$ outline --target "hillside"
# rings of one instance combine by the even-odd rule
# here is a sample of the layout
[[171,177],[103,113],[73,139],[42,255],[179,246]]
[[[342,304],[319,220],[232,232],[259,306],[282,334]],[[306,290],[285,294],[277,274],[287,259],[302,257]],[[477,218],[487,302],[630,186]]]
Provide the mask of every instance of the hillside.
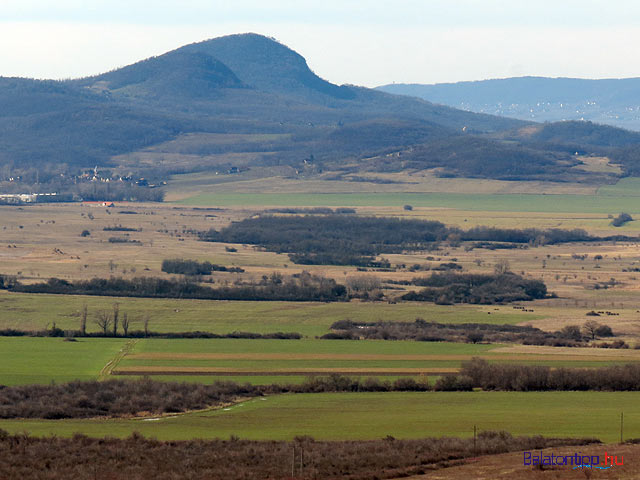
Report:
[[81,80],[76,83],[99,93],[115,93],[130,97],[143,96],[152,96],[157,99],[172,96],[178,98],[202,98],[215,95],[217,91],[223,88],[242,88],[244,85],[226,65],[207,54],[196,52],[174,51],[160,56],[151,58],[123,68],[96,77]]
[[[519,120],[464,111],[418,99],[355,86],[332,84],[311,71],[302,55],[270,38],[254,34],[227,36],[193,44],[101,75],[66,81],[43,81],[0,77],[0,185],[3,190],[62,190],[82,173],[99,165],[105,177],[146,177],[157,183],[176,173],[263,169],[266,176],[275,169],[287,168],[302,178],[317,177],[323,173],[398,172],[409,169],[434,171],[441,175],[507,179],[569,181],[579,161],[570,156],[576,152],[616,158],[625,173],[639,171],[638,135],[623,130],[592,124],[566,124],[540,125]],[[582,173],[579,181],[603,182],[603,176]],[[11,177],[19,179],[22,185],[5,181]]]
[[377,87],[380,91],[416,97],[437,103],[475,112],[486,113],[539,122],[570,120],[585,120],[640,131],[640,78],[590,80],[571,78],[520,77],[468,82],[433,84],[393,84]]

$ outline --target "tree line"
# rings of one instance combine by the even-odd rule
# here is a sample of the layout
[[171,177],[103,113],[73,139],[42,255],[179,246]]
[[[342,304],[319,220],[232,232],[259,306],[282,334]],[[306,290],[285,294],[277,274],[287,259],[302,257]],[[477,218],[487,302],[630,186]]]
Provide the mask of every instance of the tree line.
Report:
[[205,241],[256,245],[278,253],[288,253],[293,263],[310,264],[325,264],[366,266],[376,261],[374,257],[384,254],[435,249],[440,242],[458,243],[463,242],[487,242],[533,246],[549,244],[614,240],[629,240],[638,241],[636,237],[617,236],[605,237],[595,237],[580,229],[569,230],[555,229],[544,230],[531,228],[523,229],[505,229],[481,226],[466,230],[447,226],[437,221],[328,214],[324,215],[286,215],[282,216],[262,215],[233,223],[218,231],[214,229],[201,233],[200,238]]
[[440,386],[440,390],[471,390],[476,387],[485,390],[518,391],[640,391],[640,365],[634,364],[617,365],[593,368],[554,368],[543,366],[492,364],[483,359],[476,357],[462,365],[459,375],[443,377]]
[[89,280],[68,281],[63,279],[52,278],[45,282],[30,284],[24,284],[10,277],[0,276],[0,287],[17,292],[59,294],[162,298],[187,298],[213,300],[267,301],[271,300],[288,301],[347,301],[348,296],[346,287],[331,279],[311,274],[306,271],[286,277],[276,274],[268,277],[264,276],[261,281],[229,286],[223,286],[216,288],[201,285],[187,278],[177,279],[164,279],[148,277],[138,277],[131,279],[125,279],[120,277],[96,278]]
[[517,343],[527,345],[535,345],[581,347],[589,346],[607,348],[629,348],[622,339],[609,343],[596,343],[595,339],[615,336],[611,328],[593,321],[587,321],[582,327],[575,325],[566,326],[555,332],[547,332],[534,327],[504,324],[464,323],[458,324],[429,322],[419,317],[413,322],[356,322],[349,320],[339,320],[331,325],[331,332],[319,338],[338,340],[344,339],[351,340],[369,339],[378,340],[408,340],[434,342],[478,343]]
[[412,280],[412,284],[428,287],[418,292],[409,292],[402,296],[401,300],[414,301],[428,301],[440,304],[469,303],[476,304],[490,304],[523,301],[545,298],[547,294],[547,287],[541,280],[527,279],[519,275],[509,272],[494,274],[464,274],[448,272],[434,273],[429,277],[419,277]]
[[203,262],[199,262],[194,260],[176,259],[165,259],[162,263],[161,270],[164,272],[173,274],[196,275],[210,275],[213,271],[236,273],[243,273],[245,270],[239,267],[228,267],[221,265],[213,264],[207,261]]

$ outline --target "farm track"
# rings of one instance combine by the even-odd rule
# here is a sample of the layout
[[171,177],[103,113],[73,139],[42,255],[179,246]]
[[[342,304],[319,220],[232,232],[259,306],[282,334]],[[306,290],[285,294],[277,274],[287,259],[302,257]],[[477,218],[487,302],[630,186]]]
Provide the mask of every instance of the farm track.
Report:
[[116,356],[107,363],[101,370],[98,377],[99,380],[105,380],[109,376],[113,374],[113,371],[124,357],[135,348],[135,346],[139,339],[135,339],[128,341],[116,355]]

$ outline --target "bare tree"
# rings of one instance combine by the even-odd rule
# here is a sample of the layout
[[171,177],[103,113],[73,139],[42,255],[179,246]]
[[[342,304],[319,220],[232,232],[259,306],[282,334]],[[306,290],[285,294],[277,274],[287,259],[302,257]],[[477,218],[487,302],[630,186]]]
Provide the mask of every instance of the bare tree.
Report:
[[122,317],[122,326],[124,333],[125,338],[128,334],[129,327],[130,325],[130,321],[128,317],[128,314],[125,312]]
[[378,277],[363,275],[356,276],[351,276],[347,278],[346,283],[351,292],[357,293],[361,293],[368,292],[381,288],[381,282]]
[[88,307],[86,303],[84,303],[81,310],[80,315],[80,332],[82,336],[86,336],[86,331],[88,312]]
[[144,329],[145,337],[148,336],[149,330],[148,331],[149,322],[150,318],[148,312],[144,317]]
[[494,266],[494,273],[498,275],[501,275],[509,272],[510,270],[510,265],[507,259],[502,259],[498,261],[497,261],[495,265]]
[[117,338],[117,333],[119,318],[119,304],[114,302],[113,307],[113,336]]
[[95,322],[98,326],[103,332],[104,336],[107,336],[107,333],[111,324],[111,315],[105,310],[101,310],[96,313],[96,317]]
[[597,331],[600,326],[601,325],[597,322],[593,320],[587,320],[583,326],[583,330],[586,336],[590,337],[591,340],[595,340]]

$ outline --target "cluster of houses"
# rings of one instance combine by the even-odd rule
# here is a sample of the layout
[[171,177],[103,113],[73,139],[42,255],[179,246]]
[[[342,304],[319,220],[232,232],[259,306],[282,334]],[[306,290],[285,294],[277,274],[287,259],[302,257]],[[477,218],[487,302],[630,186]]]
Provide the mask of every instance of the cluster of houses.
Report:
[[50,201],[55,199],[53,197],[57,196],[57,193],[45,193],[43,194],[0,194],[0,204],[6,204],[13,205],[18,204],[33,203],[45,201]]

